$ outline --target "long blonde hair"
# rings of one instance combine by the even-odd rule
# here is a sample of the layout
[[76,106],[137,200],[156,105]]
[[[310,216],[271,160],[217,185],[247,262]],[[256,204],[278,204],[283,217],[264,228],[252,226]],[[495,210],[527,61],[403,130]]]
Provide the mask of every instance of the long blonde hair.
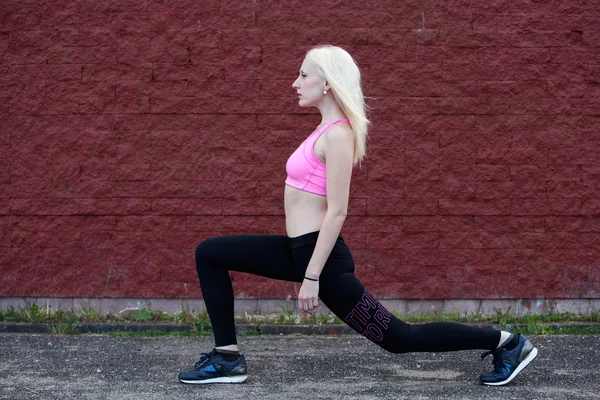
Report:
[[356,62],[348,52],[340,47],[328,45],[319,45],[309,50],[305,58],[329,84],[334,97],[345,115],[350,122],[354,135],[354,165],[361,164],[362,160],[366,154],[366,144],[368,136],[368,126],[370,122],[367,118],[367,106],[362,92],[360,71]]

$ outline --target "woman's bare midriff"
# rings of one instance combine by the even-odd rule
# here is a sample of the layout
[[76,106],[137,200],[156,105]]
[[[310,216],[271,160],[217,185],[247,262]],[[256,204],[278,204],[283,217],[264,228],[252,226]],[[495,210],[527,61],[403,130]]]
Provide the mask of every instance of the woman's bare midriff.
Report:
[[308,233],[320,230],[324,218],[327,210],[327,202],[326,197],[285,185],[284,197],[287,237],[296,237]]

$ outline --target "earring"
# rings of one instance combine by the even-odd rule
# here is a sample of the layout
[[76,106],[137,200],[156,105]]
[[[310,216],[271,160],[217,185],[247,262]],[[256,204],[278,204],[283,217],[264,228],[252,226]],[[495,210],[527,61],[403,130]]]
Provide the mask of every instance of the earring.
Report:
[[324,89],[323,94],[326,95],[327,93],[326,89],[325,91]]

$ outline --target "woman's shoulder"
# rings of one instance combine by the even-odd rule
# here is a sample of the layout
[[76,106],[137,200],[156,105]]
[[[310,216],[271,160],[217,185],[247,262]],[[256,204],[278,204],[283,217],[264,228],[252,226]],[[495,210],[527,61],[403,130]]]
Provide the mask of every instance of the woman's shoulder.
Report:
[[349,124],[345,123],[338,123],[331,126],[325,133],[325,138],[328,143],[343,143],[350,140],[353,141],[354,139],[354,134],[352,129]]

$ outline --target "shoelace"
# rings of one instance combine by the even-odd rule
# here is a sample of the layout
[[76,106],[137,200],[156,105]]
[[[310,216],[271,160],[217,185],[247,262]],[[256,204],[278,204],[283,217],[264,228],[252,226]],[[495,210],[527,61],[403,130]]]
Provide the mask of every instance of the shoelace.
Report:
[[203,365],[213,357],[213,352],[207,353],[202,352],[201,354],[201,358],[196,362],[194,368],[197,369],[201,367]]

